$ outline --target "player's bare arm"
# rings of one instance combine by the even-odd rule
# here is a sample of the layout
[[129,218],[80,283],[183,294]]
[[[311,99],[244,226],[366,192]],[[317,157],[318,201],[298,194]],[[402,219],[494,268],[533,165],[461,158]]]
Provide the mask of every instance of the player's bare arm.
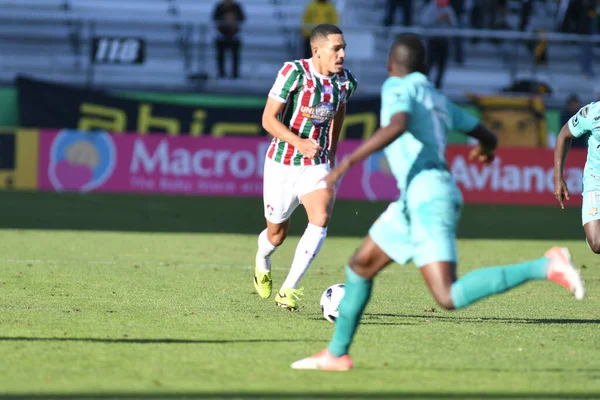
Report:
[[478,144],[473,148],[469,155],[469,160],[476,160],[486,164],[492,163],[495,157],[495,150],[497,146],[497,136],[493,133],[482,124],[478,124],[473,130],[467,133],[467,135],[479,141]]
[[316,157],[322,149],[314,139],[302,139],[287,128],[278,118],[285,104],[269,97],[265,106],[262,118],[262,126],[269,134],[294,146],[304,157],[312,158]]
[[332,170],[325,179],[328,187],[333,187],[344,174],[355,164],[365,159],[370,155],[381,150],[402,135],[407,129],[409,121],[409,114],[404,112],[394,114],[391,118],[390,122],[387,126],[379,128],[371,137],[366,140],[356,149],[337,167]]
[[570,149],[572,140],[574,137],[566,123],[562,128],[557,138],[554,153],[554,194],[561,208],[564,209],[564,201],[570,199],[567,185],[563,175],[564,166],[567,155]]
[[335,161],[339,139],[341,132],[346,113],[346,104],[342,103],[339,108],[332,122],[329,133],[329,163],[331,167],[335,167]]

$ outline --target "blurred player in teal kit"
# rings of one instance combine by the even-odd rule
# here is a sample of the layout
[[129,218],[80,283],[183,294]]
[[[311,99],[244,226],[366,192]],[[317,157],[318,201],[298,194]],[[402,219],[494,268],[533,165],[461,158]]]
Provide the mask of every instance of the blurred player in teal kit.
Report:
[[583,283],[566,248],[552,247],[541,258],[511,265],[482,268],[471,272],[456,280],[456,227],[462,207],[462,196],[446,165],[445,150],[448,133],[453,130],[461,131],[480,142],[470,153],[470,159],[488,163],[494,159],[496,137],[474,117],[460,109],[434,88],[426,77],[425,48],[420,36],[412,34],[404,34],[398,37],[391,50],[388,65],[389,77],[382,86],[381,128],[377,131],[327,176],[326,181],[330,188],[355,164],[383,149],[401,192],[400,199],[392,203],[372,226],[362,245],[351,258],[346,268],[345,294],[340,305],[333,337],[328,347],[316,355],[294,362],[291,367],[297,369],[348,370],[353,366],[349,350],[363,312],[370,299],[374,277],[384,268],[394,261],[404,265],[412,259],[419,269],[435,300],[447,310],[462,308],[491,295],[501,293],[531,280],[551,280],[569,289],[577,299],[584,299]]
[[587,159],[584,167],[582,201],[582,222],[588,246],[595,254],[600,254],[600,156],[597,150],[600,146],[600,125],[598,121],[600,117],[600,102],[593,102],[583,107],[564,124],[556,140],[554,155],[554,194],[561,207],[564,208],[564,202],[570,198],[568,187],[563,174],[564,165],[569,151],[574,140],[581,139],[588,143]]

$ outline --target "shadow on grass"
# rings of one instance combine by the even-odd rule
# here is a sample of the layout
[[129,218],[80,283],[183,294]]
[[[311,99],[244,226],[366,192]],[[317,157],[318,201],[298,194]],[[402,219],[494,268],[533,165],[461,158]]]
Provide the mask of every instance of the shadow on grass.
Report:
[[449,322],[463,323],[467,322],[472,323],[479,323],[483,322],[488,323],[519,324],[600,324],[600,319],[566,319],[544,318],[512,318],[490,317],[466,317],[442,315],[437,315],[433,313],[430,315],[414,315],[383,313],[365,313],[364,316],[366,317],[365,322],[376,320],[379,318],[396,318],[409,319],[430,320],[434,319]]
[[[265,228],[262,198],[221,198],[156,195],[122,195],[99,193],[86,194],[43,192],[3,192],[0,196],[0,229],[31,229],[160,232],[226,233],[257,234]],[[584,236],[581,226],[580,208],[574,207],[561,210],[557,207],[531,206],[527,207],[480,205],[465,205],[457,234],[460,238],[519,239],[583,240]],[[339,200],[336,204],[332,220],[328,232],[330,236],[362,237],[367,233],[370,226],[387,206],[387,202],[370,202]],[[305,212],[300,209],[293,215],[290,234],[301,235],[307,224]]]
[[416,323],[404,322],[381,322],[370,320],[366,320],[363,322],[361,322],[361,325],[373,325],[392,326],[402,325],[406,326],[411,325],[416,325]]
[[570,393],[549,393],[544,392],[530,393],[519,392],[509,393],[483,393],[457,392],[453,393],[419,392],[400,392],[396,391],[383,393],[371,392],[347,392],[327,393],[306,391],[308,392],[275,393],[265,392],[247,393],[225,392],[172,392],[138,393],[133,392],[93,394],[85,393],[73,393],[65,394],[59,393],[37,394],[14,394],[0,395],[0,400],[18,399],[27,400],[76,399],[101,400],[110,399],[414,399],[493,399],[497,400],[504,399],[583,399],[598,398],[600,392]]
[[183,339],[161,338],[138,339],[132,338],[84,338],[62,337],[0,337],[0,342],[39,341],[77,342],[108,343],[123,343],[146,344],[225,344],[248,343],[265,343],[288,342],[327,342],[326,340],[300,339],[238,339],[224,340],[202,339]]

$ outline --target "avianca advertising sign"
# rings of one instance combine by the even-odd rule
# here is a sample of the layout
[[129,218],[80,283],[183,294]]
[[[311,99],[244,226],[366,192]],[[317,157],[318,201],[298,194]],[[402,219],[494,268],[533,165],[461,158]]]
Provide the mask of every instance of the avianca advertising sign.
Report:
[[[160,193],[225,196],[262,196],[263,163],[270,140],[263,138],[226,137],[222,138],[154,135],[115,135],[103,132],[87,133],[74,130],[40,131],[39,187],[44,190],[89,192],[94,191],[132,193]],[[466,203],[533,204],[555,204],[553,193],[553,155],[550,149],[500,149],[494,163],[486,166],[468,160],[469,146],[450,146],[447,150],[448,167],[460,187]],[[353,168],[344,178],[338,192],[338,198],[393,201],[400,196],[394,177],[390,173],[383,153],[378,153]],[[582,177],[586,154],[583,150],[572,150],[565,171],[565,176],[573,198],[567,203],[572,206],[581,204]],[[337,157],[342,160],[360,143],[353,140],[340,143]]]

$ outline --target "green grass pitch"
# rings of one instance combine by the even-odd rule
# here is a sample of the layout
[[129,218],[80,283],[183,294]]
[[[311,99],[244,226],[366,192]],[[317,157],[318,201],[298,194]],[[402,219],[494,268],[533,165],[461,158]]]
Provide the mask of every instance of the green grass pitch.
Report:
[[[434,302],[414,265],[393,265],[376,280],[374,293],[352,349],[356,369],[345,373],[290,370],[289,363],[325,348],[335,326],[321,318],[318,298],[328,285],[343,282],[343,267],[369,225],[386,205],[338,201],[326,245],[302,282],[306,292],[299,312],[293,313],[275,307],[273,298],[263,301],[253,292],[252,267],[257,234],[263,227],[261,199],[212,199],[191,197],[53,194],[0,192],[0,399],[109,398],[142,399],[209,398],[444,399],[567,399],[600,398],[600,258],[589,251],[583,239],[578,208],[561,211],[557,208],[466,206],[459,233],[460,275],[476,267],[510,263],[538,257],[553,244],[568,245],[585,278],[589,296],[582,302],[575,301],[563,288],[548,282],[531,282],[505,295],[493,297],[462,311],[444,312]],[[282,283],[306,221],[300,209],[293,221],[293,234],[274,257],[274,288]]]

